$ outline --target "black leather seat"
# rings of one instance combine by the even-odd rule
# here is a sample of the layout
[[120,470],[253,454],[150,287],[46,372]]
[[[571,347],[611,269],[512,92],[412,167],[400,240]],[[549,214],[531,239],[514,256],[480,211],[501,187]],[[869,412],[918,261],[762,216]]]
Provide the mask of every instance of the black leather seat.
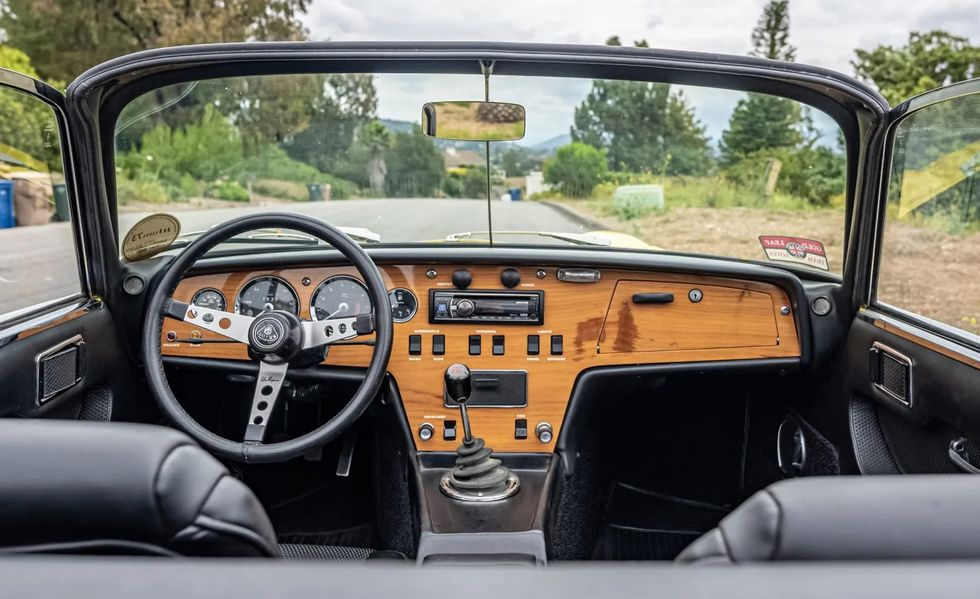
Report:
[[147,425],[40,420],[0,420],[0,553],[77,553],[260,557],[287,557],[331,559],[365,559],[373,553],[368,549],[290,545],[282,552],[270,521],[255,495],[220,463],[183,434],[168,428]]
[[852,476],[803,478],[779,482],[755,494],[720,522],[719,526],[696,540],[678,556],[677,561],[689,563],[722,563],[806,560],[941,560],[980,559],[980,476],[960,475],[898,475],[894,476]]

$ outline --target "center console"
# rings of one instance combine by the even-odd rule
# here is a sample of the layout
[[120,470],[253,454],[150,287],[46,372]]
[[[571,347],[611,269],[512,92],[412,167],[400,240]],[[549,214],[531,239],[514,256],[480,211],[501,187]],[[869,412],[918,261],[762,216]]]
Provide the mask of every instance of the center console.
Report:
[[473,373],[463,364],[457,363],[448,367],[444,374],[446,396],[460,411],[462,438],[455,454],[428,452],[418,454],[416,489],[420,511],[421,530],[417,552],[418,563],[471,563],[544,564],[547,560],[545,533],[546,513],[556,468],[553,454],[509,454],[503,457],[495,456],[484,440],[474,433],[469,417],[468,407],[473,391]]

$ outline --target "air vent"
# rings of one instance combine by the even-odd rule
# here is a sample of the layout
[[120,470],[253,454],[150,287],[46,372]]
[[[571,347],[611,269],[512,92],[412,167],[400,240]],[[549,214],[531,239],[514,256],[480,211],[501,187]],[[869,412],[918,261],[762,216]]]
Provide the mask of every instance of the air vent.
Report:
[[896,400],[907,407],[911,407],[912,403],[911,379],[912,363],[911,359],[895,350],[875,341],[870,352],[870,371],[869,376],[873,385],[887,396]]
[[43,352],[36,357],[37,394],[39,404],[43,403],[78,383],[81,378],[81,349],[83,345],[82,337],[78,335],[59,344]]

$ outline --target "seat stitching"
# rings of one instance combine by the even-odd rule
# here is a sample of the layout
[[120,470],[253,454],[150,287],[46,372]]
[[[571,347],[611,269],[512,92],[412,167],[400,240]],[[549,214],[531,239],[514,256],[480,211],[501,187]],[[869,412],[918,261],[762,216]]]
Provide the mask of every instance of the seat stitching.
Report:
[[764,491],[776,505],[777,511],[775,531],[772,550],[768,561],[776,561],[776,558],[782,548],[782,544],[784,511],[779,501],[771,490],[767,489]]
[[722,542],[724,551],[724,555],[728,556],[732,563],[735,563],[736,561],[735,557],[724,531],[720,524],[717,529],[721,537]]
[[161,529],[164,534],[169,533],[168,528],[164,521],[159,494],[159,483],[163,468],[174,452],[182,447],[191,446],[191,444],[181,440],[169,449],[162,460],[158,464],[152,483],[152,493],[156,516]]

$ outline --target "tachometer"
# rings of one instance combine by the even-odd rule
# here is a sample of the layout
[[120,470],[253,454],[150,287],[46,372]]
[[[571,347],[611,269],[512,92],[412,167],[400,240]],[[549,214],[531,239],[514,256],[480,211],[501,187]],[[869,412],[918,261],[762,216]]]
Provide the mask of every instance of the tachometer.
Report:
[[295,315],[299,315],[299,301],[295,292],[287,282],[277,277],[271,276],[256,277],[244,286],[236,299],[234,312],[252,317],[266,311],[279,310],[290,312]]
[[222,311],[226,310],[227,305],[225,296],[221,292],[216,289],[210,288],[204,288],[195,293],[192,299],[191,303],[196,306]]
[[351,277],[345,276],[336,276],[321,283],[314,292],[311,302],[311,315],[315,320],[350,317],[371,313],[372,305],[367,290],[361,282]]

